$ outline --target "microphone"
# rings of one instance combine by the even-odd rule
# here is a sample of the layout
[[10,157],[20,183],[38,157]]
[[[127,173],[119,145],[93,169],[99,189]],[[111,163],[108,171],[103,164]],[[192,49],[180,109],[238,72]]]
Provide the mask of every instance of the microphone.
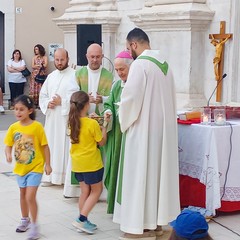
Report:
[[219,85],[222,81],[227,75],[225,72],[222,77],[218,82],[214,90],[209,98],[207,103],[207,107],[209,107],[209,104],[212,97]]

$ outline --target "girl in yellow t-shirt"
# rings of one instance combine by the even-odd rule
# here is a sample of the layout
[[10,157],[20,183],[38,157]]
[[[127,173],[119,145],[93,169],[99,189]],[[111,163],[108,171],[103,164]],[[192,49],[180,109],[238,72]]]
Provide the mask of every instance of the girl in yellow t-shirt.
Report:
[[[45,165],[45,171],[48,176],[52,170],[50,164],[50,153],[46,137],[43,126],[39,122],[35,121],[35,113],[33,100],[29,97],[25,95],[21,95],[15,100],[14,109],[15,116],[18,121],[12,124],[9,128],[5,137],[4,142],[6,146],[5,151],[7,162],[12,163],[12,149],[14,152],[14,158],[16,162],[13,172],[17,175],[17,180],[20,190],[20,201],[22,217],[20,223],[15,232],[26,232],[30,227],[29,238],[27,239],[35,239],[39,238],[38,228],[36,224],[37,214],[37,208],[36,195],[39,184],[40,184]],[[30,212],[32,223],[30,224],[29,212]]]
[[71,146],[70,152],[72,163],[72,172],[74,172],[76,178],[80,184],[81,193],[79,199],[79,208],[80,216],[72,223],[76,228],[92,235],[97,226],[88,220],[88,215],[99,199],[103,188],[102,183],[103,173],[104,169],[100,151],[98,146],[103,146],[106,142],[107,139],[106,126],[110,119],[110,115],[107,115],[104,119],[104,126],[100,127],[97,121],[86,116],[90,105],[89,102],[89,95],[83,91],[79,91],[72,94],[70,102],[69,123],[70,130]]

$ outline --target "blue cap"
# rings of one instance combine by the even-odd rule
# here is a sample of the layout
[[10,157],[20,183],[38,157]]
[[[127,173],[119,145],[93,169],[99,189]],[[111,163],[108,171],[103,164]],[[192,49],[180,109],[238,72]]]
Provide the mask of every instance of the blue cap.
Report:
[[175,219],[177,220],[172,221],[170,224],[173,228],[178,236],[183,238],[192,239],[197,239],[202,238],[208,235],[208,224],[205,219],[203,215],[202,215],[198,212],[186,209],[181,212],[181,214]]

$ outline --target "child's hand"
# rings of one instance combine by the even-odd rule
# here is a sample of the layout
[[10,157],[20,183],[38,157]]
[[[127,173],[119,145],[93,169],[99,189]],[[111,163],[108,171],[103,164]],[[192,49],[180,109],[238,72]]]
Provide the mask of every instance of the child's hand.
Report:
[[45,171],[46,175],[50,175],[52,171],[52,169],[50,165],[51,164],[45,164]]
[[94,112],[89,114],[89,118],[93,118],[98,117],[100,116],[98,115]]
[[10,155],[6,157],[8,163],[11,163],[12,161],[12,156]]
[[8,146],[6,146],[5,150],[5,154],[7,162],[10,163],[12,162],[12,147]]

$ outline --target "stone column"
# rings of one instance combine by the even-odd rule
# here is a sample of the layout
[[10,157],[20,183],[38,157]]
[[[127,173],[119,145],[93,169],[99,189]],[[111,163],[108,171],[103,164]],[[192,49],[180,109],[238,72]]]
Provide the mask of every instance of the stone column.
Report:
[[205,33],[214,15],[214,13],[208,7],[205,0],[145,0],[145,5],[143,9],[128,16],[136,25],[149,33],[152,49],[160,49],[164,57],[169,63],[173,70],[176,86],[178,108],[186,108],[197,107],[206,105],[207,101],[204,95],[204,67],[205,55],[203,50],[205,42],[209,41]]
[[114,59],[115,49],[116,36],[115,34],[118,27],[120,23],[121,19],[117,11],[116,2],[115,0],[70,0],[70,8],[66,9],[64,14],[60,17],[54,20],[59,27],[64,30],[64,48],[68,49],[71,61],[76,64],[77,60],[77,56],[76,29],[77,24],[102,24],[102,40],[103,52],[106,57],[103,62],[103,66],[113,71],[111,62],[107,58],[111,60]]

